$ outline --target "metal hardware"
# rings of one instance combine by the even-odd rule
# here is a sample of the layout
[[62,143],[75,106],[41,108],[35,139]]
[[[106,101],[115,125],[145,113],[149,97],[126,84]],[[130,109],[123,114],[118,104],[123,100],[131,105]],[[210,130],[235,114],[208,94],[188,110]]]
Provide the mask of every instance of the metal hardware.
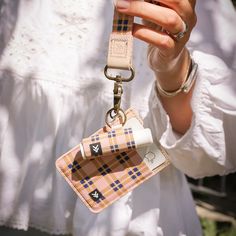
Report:
[[120,124],[123,125],[126,123],[127,118],[125,113],[121,108],[117,111],[113,108],[112,108],[106,113],[105,120],[106,124],[111,128],[111,123],[115,121],[116,117],[117,118],[120,120]]
[[117,81],[127,82],[131,81],[134,77],[135,76],[135,72],[133,68],[131,67],[128,69],[126,70],[128,70],[132,73],[131,74],[128,78],[124,78],[119,75],[116,75],[115,77],[108,74],[108,70],[111,69],[113,68],[111,68],[106,65],[104,69],[104,73],[107,79],[115,81],[119,82]]
[[120,109],[121,101],[121,97],[123,93],[122,82],[115,82],[114,85],[114,91],[113,89],[114,97],[114,110],[118,111]]
[[[107,113],[105,118],[106,124],[110,127],[111,127],[110,123],[114,121],[117,118],[121,119],[120,120],[120,122],[123,126],[125,123],[127,118],[125,113],[120,107],[121,103],[121,99],[123,92],[122,83],[121,78],[119,81],[115,81],[114,85],[113,94],[114,92],[113,108],[110,109]],[[109,123],[109,119],[110,117],[111,121]]]
[[128,69],[131,73],[129,77],[127,78],[123,77],[120,75],[116,75],[115,77],[108,74],[108,70],[113,68],[106,66],[105,65],[104,72],[104,73],[107,79],[115,81],[114,86],[113,92],[114,94],[113,108],[112,108],[106,113],[105,120],[106,124],[110,127],[111,127],[111,123],[115,121],[118,118],[120,122],[120,124],[124,125],[126,122],[127,118],[125,112],[120,108],[121,104],[121,99],[123,92],[122,82],[127,82],[131,81],[134,77],[135,76],[135,72],[133,68],[131,66],[130,69]]

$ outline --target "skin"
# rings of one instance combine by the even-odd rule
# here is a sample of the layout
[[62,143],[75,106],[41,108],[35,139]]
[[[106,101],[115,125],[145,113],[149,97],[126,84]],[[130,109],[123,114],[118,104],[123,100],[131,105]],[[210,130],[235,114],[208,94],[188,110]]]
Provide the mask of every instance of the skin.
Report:
[[[154,50],[154,57],[155,65],[153,65],[156,78],[163,89],[169,91],[173,91],[179,88],[186,77],[189,61],[189,55],[185,46],[189,39],[192,30],[196,23],[195,5],[196,1],[194,0],[159,0],[160,5],[151,4],[147,1],[123,0],[118,0],[116,3],[116,7],[118,11],[126,14],[142,18],[144,21],[144,25],[134,24],[133,36],[149,44],[149,47]],[[192,110],[190,104],[194,85],[188,94],[182,93],[170,98],[159,95],[164,108],[169,116],[172,127],[177,133],[184,134],[189,129],[192,117]],[[175,40],[168,34],[159,30],[160,26],[169,32],[173,34],[183,31],[184,27],[183,21],[187,23],[190,28],[183,38],[177,41]]]

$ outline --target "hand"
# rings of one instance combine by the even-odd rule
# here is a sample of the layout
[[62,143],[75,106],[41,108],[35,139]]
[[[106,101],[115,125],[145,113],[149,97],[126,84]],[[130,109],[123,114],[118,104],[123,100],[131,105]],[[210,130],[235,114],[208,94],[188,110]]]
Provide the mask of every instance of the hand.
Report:
[[[140,17],[143,19],[144,25],[136,24],[134,26],[133,35],[149,44],[148,56],[151,67],[154,71],[159,84],[165,91],[174,91],[179,89],[186,77],[189,65],[189,55],[185,46],[190,36],[192,30],[196,23],[195,4],[197,0],[159,0],[161,1],[151,0],[140,1],[134,0],[116,0],[117,11],[130,15]],[[170,118],[170,121],[174,130],[183,135],[190,127],[192,116],[191,99],[194,85],[188,94],[181,93],[171,98],[160,96],[161,101],[163,106]],[[184,37],[178,40],[174,39],[173,35],[178,33],[184,31],[185,25],[188,25],[188,29]]]
[[[196,23],[195,4],[197,0],[169,0],[151,1],[157,4],[152,4],[150,0],[141,1],[131,0],[116,0],[116,7],[118,11],[126,14],[139,17],[143,19],[144,25],[134,24],[133,35],[137,38],[142,40],[150,44],[149,47],[148,54],[152,67],[156,73],[158,79],[163,88],[167,90],[175,90],[181,84],[186,72],[188,65],[188,54],[185,45],[189,39],[192,30]],[[185,24],[189,27],[184,37],[178,40],[175,39],[171,36],[185,30]],[[176,76],[177,71],[179,79]],[[175,79],[170,80],[173,76]]]

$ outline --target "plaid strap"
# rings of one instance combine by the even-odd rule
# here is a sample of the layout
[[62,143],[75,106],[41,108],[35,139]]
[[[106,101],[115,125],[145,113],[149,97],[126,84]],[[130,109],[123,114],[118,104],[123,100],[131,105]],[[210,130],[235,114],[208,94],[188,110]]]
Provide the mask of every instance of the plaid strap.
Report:
[[133,16],[129,16],[122,13],[117,12],[115,8],[114,13],[113,24],[113,28],[112,32],[110,36],[109,44],[109,48],[107,61],[107,65],[109,68],[122,69],[129,70],[132,66],[132,59],[133,41],[132,30],[133,26],[134,18]]

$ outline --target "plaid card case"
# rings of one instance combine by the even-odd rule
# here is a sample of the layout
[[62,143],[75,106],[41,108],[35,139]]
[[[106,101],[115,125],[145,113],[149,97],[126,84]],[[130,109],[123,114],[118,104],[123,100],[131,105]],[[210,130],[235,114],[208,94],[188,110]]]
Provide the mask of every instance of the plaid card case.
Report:
[[[110,153],[112,155],[100,156],[89,160],[83,159],[80,149],[80,145],[77,146],[59,158],[56,162],[56,166],[58,170],[81,199],[83,202],[92,212],[97,213],[101,211],[130,191],[157,173],[169,164],[168,159],[164,150],[160,149],[166,157],[166,161],[153,170],[143,161],[143,159],[136,150],[132,148],[126,151]],[[130,109],[126,112],[128,120],[134,117],[142,124],[142,122],[134,110]],[[109,127],[104,127],[92,135],[96,138],[96,134],[103,134]]]

